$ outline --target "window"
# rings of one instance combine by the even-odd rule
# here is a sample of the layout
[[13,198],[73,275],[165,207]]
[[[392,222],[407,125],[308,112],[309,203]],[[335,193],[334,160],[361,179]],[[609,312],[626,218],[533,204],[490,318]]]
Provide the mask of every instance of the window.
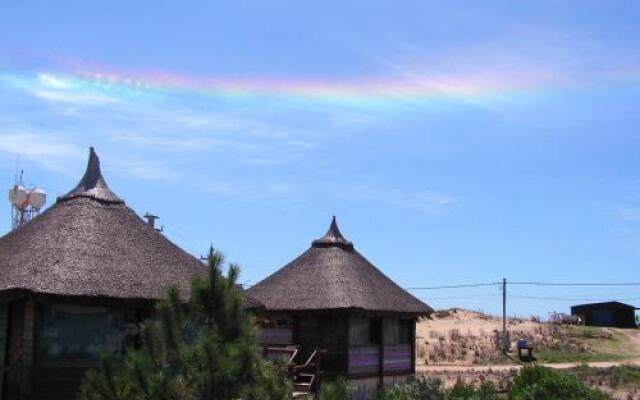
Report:
[[414,325],[412,320],[400,320],[399,322],[398,337],[399,341],[397,342],[400,344],[410,344],[413,337],[413,330]]
[[343,345],[346,339],[343,318],[332,315],[318,316],[318,324],[320,335],[318,342],[323,346],[333,347]]
[[349,331],[350,337],[350,346],[376,346],[381,343],[382,327],[382,318],[377,318],[353,317],[350,320],[350,327]]
[[370,343],[373,344],[380,344],[381,340],[381,335],[382,321],[383,320],[375,318],[377,319],[372,318],[371,320],[370,318]]
[[399,338],[398,339],[399,333],[399,326],[397,318],[385,318],[384,323],[384,339],[385,345],[393,345],[398,344]]
[[124,325],[124,310],[117,308],[69,306],[61,305],[43,305],[41,315],[39,337],[39,354],[45,360],[96,360],[100,352],[104,350],[122,355],[125,332]]
[[350,346],[365,346],[370,344],[370,333],[369,318],[359,318],[355,317],[350,319]]

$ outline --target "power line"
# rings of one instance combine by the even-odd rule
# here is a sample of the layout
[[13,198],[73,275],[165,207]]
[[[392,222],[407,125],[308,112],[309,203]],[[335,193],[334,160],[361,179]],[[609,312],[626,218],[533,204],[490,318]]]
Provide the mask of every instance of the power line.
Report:
[[640,300],[640,298],[618,298],[614,296],[607,298],[592,298],[560,297],[547,297],[535,296],[513,295],[509,295],[508,298],[533,299],[540,300],[563,301],[614,301],[614,299],[617,301],[635,301]]
[[618,283],[569,283],[565,282],[561,283],[547,282],[509,282],[510,285],[519,285],[542,286],[640,286],[640,282]]
[[444,289],[467,288],[475,287],[490,286],[494,286],[499,285],[499,282],[493,282],[491,283],[478,283],[472,284],[450,285],[437,286],[425,287],[414,287],[404,288],[407,290],[435,290]]
[[[508,282],[509,285],[532,286],[640,286],[640,282],[630,282],[626,283],[622,282],[614,283],[586,283],[582,282],[578,283],[564,282],[543,282],[523,281],[521,282]],[[407,287],[406,290],[431,290],[448,289],[467,288],[487,286],[496,286],[502,284],[499,282],[493,282],[489,283],[478,283],[454,285],[429,286],[423,287]]]
[[438,300],[464,299],[469,299],[488,298],[497,297],[500,295],[496,294],[487,294],[483,295],[479,295],[461,296],[456,296],[434,297],[421,297],[421,299],[423,299],[427,301]]

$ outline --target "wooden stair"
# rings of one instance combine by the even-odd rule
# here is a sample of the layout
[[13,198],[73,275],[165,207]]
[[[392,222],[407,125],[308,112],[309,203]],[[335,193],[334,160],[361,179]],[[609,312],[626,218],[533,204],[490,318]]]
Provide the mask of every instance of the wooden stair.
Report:
[[293,380],[294,392],[312,393],[312,389],[315,379],[315,374],[309,373],[297,373]]
[[293,383],[293,398],[302,400],[305,399],[314,399],[317,391],[321,373],[319,369],[319,354],[325,352],[315,348],[313,352],[303,364],[295,364],[293,360],[297,357],[298,350],[293,347],[284,348],[270,347],[264,350],[267,358],[271,360],[283,360],[288,366],[289,376]]
[[290,371],[290,375],[293,382],[294,391],[294,395],[298,394],[298,398],[305,398],[304,395],[311,399],[316,392],[317,380],[317,375],[319,372],[317,368],[317,364],[318,350],[316,349],[310,356],[305,363],[291,366]]

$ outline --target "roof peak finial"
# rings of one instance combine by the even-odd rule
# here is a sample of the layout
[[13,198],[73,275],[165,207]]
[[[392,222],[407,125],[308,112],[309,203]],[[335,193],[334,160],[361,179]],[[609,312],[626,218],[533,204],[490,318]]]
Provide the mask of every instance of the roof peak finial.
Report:
[[113,203],[124,203],[121,199],[110,190],[102,175],[101,171],[99,158],[94,147],[89,147],[89,157],[86,170],[80,182],[75,188],[65,195],[58,199],[61,200],[67,200],[78,197],[86,197],[101,201]]
[[346,240],[340,231],[338,227],[337,220],[335,215],[333,215],[331,224],[328,230],[324,236],[319,239],[313,241],[312,244],[313,247],[339,247],[349,251],[353,250],[353,245],[350,241]]

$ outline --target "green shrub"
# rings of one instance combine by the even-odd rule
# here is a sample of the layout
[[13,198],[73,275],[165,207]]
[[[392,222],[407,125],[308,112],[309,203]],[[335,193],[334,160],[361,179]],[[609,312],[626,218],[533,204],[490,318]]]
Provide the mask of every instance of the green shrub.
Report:
[[454,386],[450,389],[446,391],[446,400],[494,400],[498,399],[495,385],[490,381],[483,382],[480,386],[465,383],[462,379],[458,378]]
[[601,391],[589,387],[575,376],[539,366],[524,367],[515,378],[511,390],[508,395],[508,400],[611,400],[611,397]]
[[404,384],[387,388],[381,392],[377,399],[380,400],[498,400],[495,388],[492,382],[486,382],[479,386],[465,383],[461,378],[456,383],[451,389],[445,390],[440,379],[419,377]]
[[442,387],[442,381],[436,378],[431,378],[419,377],[404,384],[394,386],[383,390],[378,394],[377,400],[446,400]]
[[345,379],[340,378],[334,382],[326,382],[321,385],[319,400],[350,400],[350,389]]

